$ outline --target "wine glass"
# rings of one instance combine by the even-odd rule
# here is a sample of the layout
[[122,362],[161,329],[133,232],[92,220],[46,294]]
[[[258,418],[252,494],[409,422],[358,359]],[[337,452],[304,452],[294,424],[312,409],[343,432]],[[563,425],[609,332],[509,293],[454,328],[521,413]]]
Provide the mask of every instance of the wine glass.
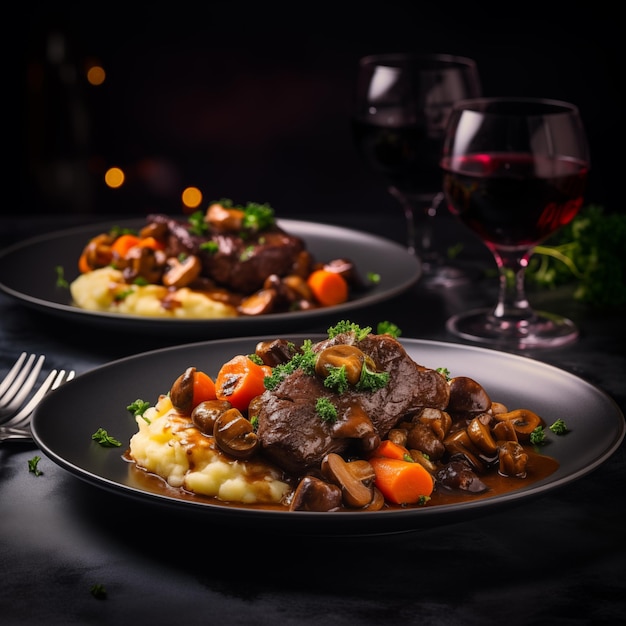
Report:
[[429,286],[449,286],[467,281],[468,273],[446,263],[433,244],[432,219],[443,200],[439,162],[447,119],[452,105],[456,101],[482,95],[480,81],[475,61],[469,58],[440,54],[389,53],[366,56],[359,60],[352,125],[354,143],[366,164],[386,182],[389,193],[400,203],[406,218],[407,248],[422,261],[422,284]]
[[499,296],[495,307],[461,313],[448,320],[447,329],[457,336],[507,349],[546,348],[565,345],[578,337],[577,326],[570,320],[556,314],[532,310],[526,295],[524,281],[525,271],[535,246],[573,219],[581,208],[590,165],[587,139],[577,107],[567,102],[537,98],[480,98],[457,103],[451,112],[442,154],[443,186],[450,211],[480,237],[494,256],[499,272]]

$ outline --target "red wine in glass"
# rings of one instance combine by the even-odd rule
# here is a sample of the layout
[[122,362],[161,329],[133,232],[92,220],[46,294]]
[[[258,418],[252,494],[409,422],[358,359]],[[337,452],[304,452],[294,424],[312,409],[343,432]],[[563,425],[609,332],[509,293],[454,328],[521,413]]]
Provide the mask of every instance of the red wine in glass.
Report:
[[378,172],[405,195],[428,195],[441,184],[441,171],[438,165],[441,149],[442,137],[429,137],[426,124],[396,125],[377,125],[374,117],[370,120],[355,118],[352,123],[354,141],[356,148],[372,171]]
[[450,203],[450,210],[457,216],[489,246],[528,248],[537,244],[571,221],[582,207],[588,171],[587,163],[574,159],[527,154],[495,154],[483,153],[442,160],[442,167],[445,173],[443,186]]

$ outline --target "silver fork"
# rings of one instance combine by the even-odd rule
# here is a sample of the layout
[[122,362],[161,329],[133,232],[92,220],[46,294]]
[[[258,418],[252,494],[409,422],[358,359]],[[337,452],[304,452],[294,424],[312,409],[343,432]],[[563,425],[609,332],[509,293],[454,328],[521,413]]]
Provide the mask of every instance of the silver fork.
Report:
[[32,434],[30,428],[30,419],[33,411],[40,401],[48,392],[56,389],[66,382],[73,379],[76,373],[72,370],[68,371],[55,369],[50,372],[38,390],[31,398],[28,403],[24,405],[20,411],[0,425],[0,442],[11,440],[32,441]]
[[38,357],[34,354],[29,355],[23,351],[0,384],[0,421],[3,422],[10,418],[18,409],[22,404],[35,385],[45,359],[45,354]]

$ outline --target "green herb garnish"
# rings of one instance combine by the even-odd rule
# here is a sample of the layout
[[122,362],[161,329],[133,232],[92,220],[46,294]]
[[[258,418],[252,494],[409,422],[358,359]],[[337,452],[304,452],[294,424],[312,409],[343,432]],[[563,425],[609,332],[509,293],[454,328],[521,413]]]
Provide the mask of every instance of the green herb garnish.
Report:
[[107,595],[106,589],[105,589],[104,585],[100,584],[95,584],[90,587],[90,592],[92,596],[98,599],[105,599]]
[[446,378],[447,382],[451,380],[450,372],[447,368],[443,367],[438,367],[440,368],[436,368],[436,371]]
[[381,335],[386,334],[391,336],[397,338],[401,336],[402,332],[397,325],[389,321],[383,321],[378,323],[377,328],[377,334]]
[[243,208],[244,212],[243,225],[245,229],[257,232],[264,230],[270,227],[275,223],[274,210],[270,205],[266,203],[262,204],[250,202]]
[[323,421],[330,422],[335,422],[337,418],[337,409],[328,398],[324,397],[319,397],[316,402],[316,412],[320,417]]
[[188,231],[194,234],[200,236],[206,235],[208,233],[209,229],[208,225],[205,220],[205,215],[203,211],[196,211],[188,216],[188,222],[190,226]]
[[55,269],[57,275],[56,284],[57,287],[67,288],[69,285],[68,281],[64,278],[64,268],[61,266],[56,266]]
[[340,367],[331,366],[327,367],[326,376],[323,381],[324,386],[335,391],[335,392],[340,394],[348,390],[349,384],[347,377],[347,369],[345,365],[338,366]]
[[332,327],[328,328],[328,337],[332,339],[336,336],[343,333],[353,332],[355,334],[357,341],[364,339],[367,335],[371,333],[372,329],[371,327],[361,327],[357,324],[346,320],[342,320]]
[[531,444],[540,445],[546,442],[546,434],[544,428],[539,426],[533,430],[530,434],[530,440]]
[[549,430],[553,432],[554,434],[559,435],[563,435],[569,431],[563,419],[558,418],[550,427],[549,425]]
[[39,456],[34,456],[33,458],[28,460],[28,464],[29,472],[33,473],[36,475],[34,476],[39,476],[43,474],[43,473],[38,467],[39,461],[40,463],[41,457]]
[[576,217],[542,245],[536,246],[526,271],[527,284],[537,287],[551,288],[570,283],[576,284],[573,298],[597,308],[611,309],[626,306],[626,256],[624,252],[624,243],[626,239],[626,213],[605,214],[603,206],[589,205],[581,210]]
[[389,372],[379,372],[369,369],[365,361],[361,370],[361,375],[359,380],[356,385],[356,389],[360,391],[374,391],[383,388],[388,384],[390,376]]
[[118,447],[122,445],[121,442],[109,435],[105,429],[100,428],[92,435],[92,439],[102,446],[105,447]]

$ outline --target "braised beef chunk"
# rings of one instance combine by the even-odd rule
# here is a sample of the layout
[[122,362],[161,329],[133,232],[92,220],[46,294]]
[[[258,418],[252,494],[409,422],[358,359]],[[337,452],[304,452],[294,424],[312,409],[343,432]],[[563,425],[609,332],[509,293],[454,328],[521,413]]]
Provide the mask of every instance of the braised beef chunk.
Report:
[[[202,274],[214,280],[217,284],[243,294],[249,294],[261,288],[266,278],[273,273],[282,276],[290,273],[297,262],[299,253],[305,249],[304,241],[298,237],[287,233],[276,225],[257,233],[250,233],[244,240],[239,232],[218,232],[199,235],[192,232],[189,222],[174,219],[164,215],[156,214],[148,216],[148,221],[167,225],[168,230],[166,248],[166,255],[177,257],[181,254],[193,254],[198,256],[202,263]],[[201,246],[209,241],[216,245],[216,250],[208,250]]]
[[[444,377],[437,372],[415,363],[397,340],[388,335],[370,335],[357,343],[352,333],[345,333],[315,345],[313,351],[320,352],[326,347],[342,343],[352,343],[373,359],[378,371],[387,371],[390,376],[389,384],[375,391],[359,391],[352,387],[340,395],[325,387],[321,378],[306,374],[299,369],[285,378],[275,389],[265,391],[259,403],[257,434],[264,452],[268,458],[287,471],[301,475],[314,468],[318,468],[325,455],[331,452],[342,453],[355,445],[366,449],[374,444],[366,419],[355,419],[355,415],[366,415],[378,440],[382,438],[404,417],[424,407],[445,408],[449,398],[449,387]],[[315,410],[318,397],[327,397],[337,409],[337,419],[335,423],[324,421]]]

